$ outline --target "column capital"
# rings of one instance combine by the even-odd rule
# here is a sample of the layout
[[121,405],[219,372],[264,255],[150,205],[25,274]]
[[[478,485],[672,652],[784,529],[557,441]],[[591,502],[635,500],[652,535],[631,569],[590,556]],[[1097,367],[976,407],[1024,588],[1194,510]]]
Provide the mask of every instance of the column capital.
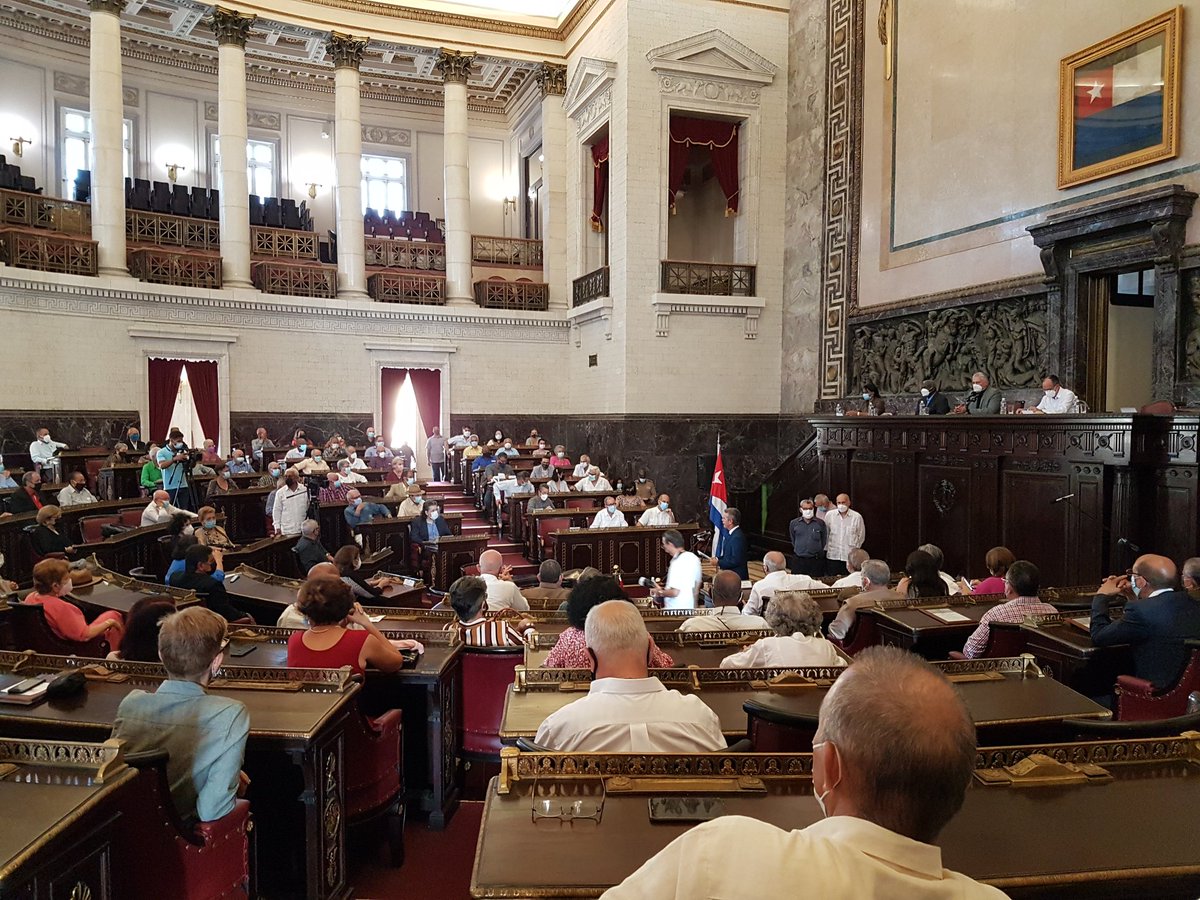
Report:
[[88,5],[91,12],[108,12],[118,16],[124,11],[126,4],[126,0],[88,0]]
[[549,96],[564,96],[566,91],[566,82],[567,66],[548,62],[543,62],[535,72],[535,78],[540,89],[542,100]]
[[435,68],[443,77],[444,83],[459,83],[466,84],[471,68],[476,58],[474,53],[467,53],[441,48],[439,52],[435,64]]
[[357,38],[347,34],[332,31],[326,45],[326,54],[333,62],[335,69],[344,67],[358,69],[361,63],[368,41],[365,39]]
[[216,5],[208,22],[213,31],[219,45],[232,44],[244,48],[252,25],[256,20],[256,16],[244,14]]

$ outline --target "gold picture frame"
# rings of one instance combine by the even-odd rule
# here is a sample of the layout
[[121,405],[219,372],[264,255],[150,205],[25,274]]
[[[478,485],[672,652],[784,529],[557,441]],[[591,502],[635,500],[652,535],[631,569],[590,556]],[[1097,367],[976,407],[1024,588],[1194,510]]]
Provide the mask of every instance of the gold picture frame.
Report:
[[1177,7],[1063,59],[1060,64],[1060,91],[1058,189],[1063,189],[1178,156],[1179,137],[1182,7]]

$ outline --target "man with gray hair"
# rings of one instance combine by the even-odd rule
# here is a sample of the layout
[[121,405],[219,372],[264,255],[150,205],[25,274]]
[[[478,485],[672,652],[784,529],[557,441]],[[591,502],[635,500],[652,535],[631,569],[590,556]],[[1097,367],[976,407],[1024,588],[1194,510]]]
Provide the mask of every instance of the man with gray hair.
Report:
[[821,590],[827,588],[824,583],[806,574],[792,574],[788,572],[785,555],[778,551],[769,551],[763,558],[764,577],[753,584],[744,611],[747,615],[762,615],[775,592],[782,590],[794,590],[798,591]]
[[847,556],[846,564],[850,573],[832,583],[832,587],[838,589],[850,587],[861,588],[862,584],[861,565],[869,559],[869,554],[863,548],[859,547],[851,550]]
[[[872,647],[862,652],[833,685],[822,702],[813,749],[813,793],[824,819],[790,833],[758,819],[725,815],[688,830],[603,897],[609,900],[668,897],[684,900],[718,897],[753,897],[757,900],[790,900],[799,894],[824,900],[854,900],[865,897],[935,900],[1003,900],[1003,892],[943,868],[940,849],[932,842],[961,807],[974,770],[975,730],[963,700],[945,676],[915,655],[894,647]],[[728,865],[728,846],[738,846],[738,865]]]
[[301,572],[309,572],[316,565],[323,562],[334,563],[334,558],[320,542],[320,530],[319,523],[313,519],[305,519],[301,526],[301,536],[293,549]]
[[744,614],[740,607],[742,583],[737,573],[729,570],[720,570],[714,576],[711,593],[714,608],[709,612],[687,617],[678,628],[680,632],[765,630],[768,626],[766,620],[758,615]]
[[[597,605],[587,614],[584,631],[587,649],[593,661],[593,678],[588,695],[555,711],[541,724],[535,739],[538,744],[555,750],[589,752],[691,753],[724,750],[726,745],[718,717],[699,697],[667,689],[657,678],[647,675],[651,641],[640,611],[626,600],[611,600]],[[671,896],[669,891],[637,896]]]
[[540,600],[565,601],[569,595],[570,591],[562,586],[562,579],[563,575],[561,566],[555,559],[546,559],[541,562],[538,572],[538,585],[521,591],[522,595],[528,600],[538,599]]
[[889,564],[881,560],[869,559],[862,564],[861,569],[863,592],[849,598],[841,608],[827,630],[830,636],[844,641],[852,631],[857,619],[857,611],[862,608],[875,606],[878,601],[904,599],[902,595],[889,589],[891,573]]
[[1182,588],[1195,599],[1200,599],[1200,557],[1193,557],[1184,561],[1180,569]]
[[917,549],[931,555],[938,570],[938,577],[947,585],[947,595],[962,594],[961,585],[951,576],[943,570],[944,562],[944,555],[940,547],[931,543],[921,544]]
[[990,381],[987,375],[981,372],[975,372],[971,379],[971,394],[961,403],[954,407],[954,414],[995,415],[1000,413],[1001,396],[998,390],[990,385]]

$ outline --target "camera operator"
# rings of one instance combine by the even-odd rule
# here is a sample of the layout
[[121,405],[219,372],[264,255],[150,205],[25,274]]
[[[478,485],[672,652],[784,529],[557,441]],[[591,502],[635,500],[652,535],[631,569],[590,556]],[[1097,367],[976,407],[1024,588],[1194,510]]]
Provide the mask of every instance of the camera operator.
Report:
[[188,511],[192,508],[192,498],[187,476],[193,464],[193,455],[183,439],[182,432],[174,427],[169,433],[166,445],[157,453],[156,462],[163,475],[163,489],[170,495],[170,502],[175,506]]

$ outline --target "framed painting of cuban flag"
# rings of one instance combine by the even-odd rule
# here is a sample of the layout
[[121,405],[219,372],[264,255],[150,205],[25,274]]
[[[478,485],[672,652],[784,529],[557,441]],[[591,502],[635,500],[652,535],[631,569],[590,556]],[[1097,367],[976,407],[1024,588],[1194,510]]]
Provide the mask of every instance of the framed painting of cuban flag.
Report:
[[1058,187],[1062,189],[1175,157],[1178,153],[1180,93],[1179,86],[1182,7],[1177,7],[1062,60],[1060,67],[1060,110]]

